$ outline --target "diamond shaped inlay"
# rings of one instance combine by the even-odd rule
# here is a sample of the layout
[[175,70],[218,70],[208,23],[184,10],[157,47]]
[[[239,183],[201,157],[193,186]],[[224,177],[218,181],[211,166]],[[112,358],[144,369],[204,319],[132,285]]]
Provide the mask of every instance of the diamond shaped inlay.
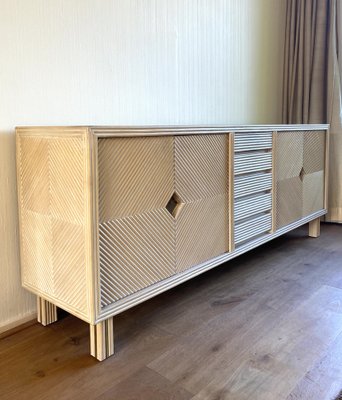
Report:
[[179,195],[175,192],[174,192],[167,204],[166,207],[167,211],[175,218],[177,218],[181,211],[185,203],[183,202],[182,201]]

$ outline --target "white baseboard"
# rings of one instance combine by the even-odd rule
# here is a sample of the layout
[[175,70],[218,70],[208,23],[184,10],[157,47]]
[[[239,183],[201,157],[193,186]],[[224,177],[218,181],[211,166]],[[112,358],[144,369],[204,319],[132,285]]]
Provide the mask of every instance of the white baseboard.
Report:
[[32,322],[37,319],[37,312],[35,311],[30,313],[23,317],[21,317],[9,323],[2,325],[0,325],[0,336],[5,336],[6,332],[11,331],[17,328],[21,329],[20,328],[20,326],[26,324],[30,322]]

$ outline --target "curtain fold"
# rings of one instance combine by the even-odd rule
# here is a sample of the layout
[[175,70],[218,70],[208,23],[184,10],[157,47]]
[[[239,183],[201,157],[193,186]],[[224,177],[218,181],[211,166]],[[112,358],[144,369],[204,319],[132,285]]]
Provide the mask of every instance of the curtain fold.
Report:
[[342,0],[286,0],[285,58],[283,88],[283,123],[331,123],[330,134],[329,198],[327,221],[342,223],[342,100],[341,96],[342,58]]

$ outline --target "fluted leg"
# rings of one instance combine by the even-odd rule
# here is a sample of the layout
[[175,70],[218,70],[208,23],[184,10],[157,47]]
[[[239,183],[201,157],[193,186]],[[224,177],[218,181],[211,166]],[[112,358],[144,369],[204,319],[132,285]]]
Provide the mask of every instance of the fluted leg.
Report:
[[309,236],[312,237],[316,238],[320,236],[320,217],[309,222]]
[[38,322],[45,326],[57,321],[57,307],[53,304],[46,300],[38,296],[37,297],[37,318]]
[[90,325],[90,354],[94,357],[101,361],[109,357],[114,354],[114,336],[113,321],[113,317],[99,323],[95,325]]

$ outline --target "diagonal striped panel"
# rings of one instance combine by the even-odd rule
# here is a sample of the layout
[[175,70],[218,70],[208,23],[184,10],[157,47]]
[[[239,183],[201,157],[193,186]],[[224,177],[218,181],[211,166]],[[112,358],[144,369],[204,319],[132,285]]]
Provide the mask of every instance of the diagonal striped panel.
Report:
[[303,216],[305,216],[320,210],[324,208],[324,171],[319,171],[314,173],[310,174],[304,176],[303,183]]
[[100,222],[108,221],[165,207],[172,195],[174,190],[173,184],[174,178],[173,137],[139,137],[137,138],[113,138],[99,139],[98,149],[99,193],[99,214]]
[[176,191],[180,197],[185,202],[190,202],[223,194],[228,193],[228,159],[229,149],[228,134],[223,134],[219,135],[175,136],[175,185]]
[[277,182],[277,186],[276,191],[277,195],[276,204],[276,224],[277,228],[287,225],[301,218],[303,214],[303,183],[299,177],[294,177]]
[[69,138],[54,138],[49,141],[50,184],[51,202],[50,214],[55,218],[64,221],[74,223],[83,224],[85,212],[85,187],[86,183],[85,168],[85,140],[81,137],[76,138],[71,137]]
[[88,292],[85,284],[87,275],[85,247],[87,239],[85,231],[86,211],[86,194],[88,182],[86,178],[87,154],[85,131],[73,132],[70,136],[62,131],[56,130],[54,135],[38,136],[18,135],[18,155],[21,217],[21,228],[23,284],[28,286],[40,296],[44,296],[61,301],[66,310],[85,316],[89,315],[86,296]]
[[38,214],[34,212],[22,210],[21,216],[22,220],[21,230],[22,244],[22,278],[23,282],[48,294],[53,294],[54,288],[51,259],[52,239],[52,234],[50,217]]
[[49,190],[50,186],[49,177],[48,146],[48,142],[45,138],[29,137],[21,137],[19,143],[20,160],[19,165],[19,184],[22,186],[20,191],[21,195],[20,201],[24,209],[33,211],[48,215],[50,203]]
[[228,211],[228,195],[224,194],[214,197],[205,199],[195,202],[185,204],[177,218],[177,240],[176,244],[177,248],[177,272],[180,272],[214,257],[229,251],[229,245],[228,228],[229,224]]
[[277,182],[289,178],[298,177],[303,166],[303,156],[304,136],[302,132],[279,132],[277,138],[277,145],[276,160],[277,164],[276,169],[276,176]]
[[100,224],[99,233],[100,273],[101,299],[101,306],[104,307],[126,296],[152,284],[175,274],[175,220],[166,209],[158,209],[146,213],[112,221]]
[[305,173],[308,174],[315,172],[324,170],[325,156],[325,131],[308,131],[304,133],[304,159],[303,164]]
[[60,300],[68,304],[72,304],[74,308],[84,313],[88,312],[86,285],[86,276],[84,264],[86,257],[85,250],[84,227],[79,225],[53,219],[52,222],[52,261],[53,271],[54,295]]

